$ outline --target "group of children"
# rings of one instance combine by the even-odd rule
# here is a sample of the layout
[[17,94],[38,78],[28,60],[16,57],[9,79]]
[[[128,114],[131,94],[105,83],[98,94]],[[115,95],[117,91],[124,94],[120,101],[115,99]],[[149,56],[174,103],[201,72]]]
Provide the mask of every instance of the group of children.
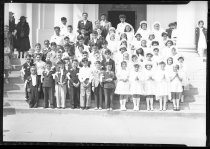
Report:
[[[177,52],[176,41],[176,23],[173,24],[175,27],[173,28],[172,35],[161,28],[160,23],[156,21],[153,25],[153,30],[148,30],[147,21],[142,21],[139,28],[135,34],[132,26],[126,25],[123,33],[117,31],[114,27],[110,27],[106,37],[102,37],[100,28],[93,30],[90,41],[85,41],[84,35],[78,35],[76,41],[72,42],[67,35],[63,37],[63,45],[59,45],[48,40],[44,40],[44,48],[41,48],[41,43],[36,44],[34,50],[32,48],[26,56],[26,62],[23,66],[21,71],[25,84],[26,97],[30,108],[36,108],[40,98],[44,98],[44,108],[66,108],[66,99],[70,99],[70,108],[76,108],[87,109],[91,108],[91,97],[94,97],[95,109],[103,109],[112,110],[114,98],[118,98],[119,94],[120,110],[126,110],[126,103],[131,100],[134,106],[133,110],[140,110],[140,101],[146,97],[147,110],[154,110],[153,105],[154,100],[158,100],[160,104],[159,110],[164,111],[167,109],[167,100],[172,101],[174,110],[180,110],[180,101],[183,102],[184,98],[182,93],[184,88],[188,83],[184,61],[184,57]],[[105,103],[103,107],[103,99]]]

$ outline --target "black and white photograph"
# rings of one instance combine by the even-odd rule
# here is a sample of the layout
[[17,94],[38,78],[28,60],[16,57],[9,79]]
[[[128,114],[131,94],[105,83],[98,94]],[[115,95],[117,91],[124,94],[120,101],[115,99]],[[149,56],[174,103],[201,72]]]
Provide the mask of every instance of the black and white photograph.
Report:
[[116,4],[48,3],[4,3],[4,27],[3,31],[4,39],[3,111],[3,142],[54,143],[91,143],[124,144],[148,144],[177,145],[206,147],[206,117],[207,53],[208,1],[190,1],[185,4],[146,4]]

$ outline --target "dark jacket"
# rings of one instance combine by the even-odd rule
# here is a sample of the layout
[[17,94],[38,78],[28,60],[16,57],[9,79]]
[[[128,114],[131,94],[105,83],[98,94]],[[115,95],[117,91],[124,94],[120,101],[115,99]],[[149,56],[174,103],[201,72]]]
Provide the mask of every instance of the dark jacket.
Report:
[[[55,79],[55,84],[62,83],[66,84],[67,83],[67,79],[66,75],[68,72],[68,71],[64,69],[63,75],[62,76],[60,72],[56,72]],[[62,82],[61,80],[62,78]]]
[[82,32],[80,32],[82,28],[86,28],[85,29],[87,33],[86,33],[89,37],[90,35],[91,34],[93,30],[92,23],[91,21],[87,20],[86,24],[84,26],[83,20],[80,20],[78,23],[78,32],[80,33]]
[[73,83],[78,83],[79,81],[78,77],[79,69],[80,68],[73,69],[73,68],[68,72],[70,72],[70,76],[69,85],[72,86],[73,86]]
[[[197,48],[200,35],[200,28],[198,27],[196,27],[195,32],[195,36],[196,36],[195,38],[196,50]],[[202,28],[204,29],[202,30],[207,41],[207,29],[206,28]]]
[[[84,37],[84,44],[87,45],[88,45],[89,39],[90,41],[90,36],[86,35],[82,36]],[[81,34],[77,35],[80,36],[81,36]]]
[[[28,76],[26,80],[27,81],[26,84],[25,93],[26,91],[26,99],[30,98],[29,97],[30,92],[31,94],[31,88],[33,87],[32,83],[32,79],[31,76]],[[36,86],[34,86],[38,89],[37,90],[39,89],[40,91],[41,87],[41,82],[40,78],[36,75]]]
[[[23,51],[23,52],[27,51],[31,48],[30,44],[29,35],[30,29],[28,24],[26,21],[23,25],[21,22],[19,22],[16,27],[17,32],[16,35],[17,36],[16,45],[18,51]],[[23,37],[21,37],[21,33],[23,33]]]
[[[113,71],[109,72],[105,71],[103,73],[103,77],[104,75],[102,82],[103,80],[103,87],[106,88],[115,88],[115,84],[114,80],[116,80],[116,77],[114,72]],[[105,79],[109,79],[110,78],[114,79],[110,82],[105,81]]]
[[55,71],[51,71],[47,74],[44,70],[43,75],[43,82],[42,86],[45,87],[54,87],[55,82],[53,78],[53,73],[54,75]]
[[89,45],[91,49],[93,46],[97,46],[99,50],[100,49],[102,48],[102,43],[104,39],[105,38],[101,37],[99,39],[98,37],[95,43],[93,39],[89,41],[88,45]]
[[34,62],[30,62],[29,65],[27,62],[22,65],[22,66],[24,70],[25,74],[24,76],[24,80],[25,80],[31,75],[30,71],[30,67],[35,65],[32,63]]

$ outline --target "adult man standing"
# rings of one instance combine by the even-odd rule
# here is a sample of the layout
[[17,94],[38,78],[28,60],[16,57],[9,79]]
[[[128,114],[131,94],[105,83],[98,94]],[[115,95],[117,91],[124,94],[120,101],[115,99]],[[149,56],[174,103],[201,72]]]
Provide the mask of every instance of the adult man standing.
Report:
[[80,20],[78,23],[78,33],[81,34],[81,29],[85,28],[85,35],[89,36],[89,40],[90,38],[90,34],[92,33],[93,29],[92,22],[88,20],[87,21],[88,15],[88,13],[84,12],[82,14],[83,20]]
[[104,14],[102,14],[100,18],[101,18],[100,22],[100,26],[102,26],[102,35],[105,39],[108,32],[110,27],[112,27],[111,22],[107,21],[106,15]]

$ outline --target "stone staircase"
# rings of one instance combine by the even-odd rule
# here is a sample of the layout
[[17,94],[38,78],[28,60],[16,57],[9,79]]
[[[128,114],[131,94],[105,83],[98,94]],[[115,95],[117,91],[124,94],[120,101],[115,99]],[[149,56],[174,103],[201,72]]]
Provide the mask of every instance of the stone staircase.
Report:
[[[188,75],[190,79],[190,88],[184,92],[185,97],[184,101],[186,102],[180,104],[181,110],[183,110],[186,112],[196,111],[197,112],[205,113],[206,93],[206,63],[201,61],[200,59],[195,53],[183,52],[182,54],[184,55],[185,59],[185,64],[186,62],[189,67],[188,68]],[[25,98],[24,83],[20,76],[21,65],[23,64],[25,60],[21,59],[14,58],[11,62],[13,67],[13,69],[10,75],[9,82],[11,83],[7,84],[4,84],[4,108],[10,108],[8,107],[19,108],[28,108],[28,104],[26,103]],[[114,109],[119,109],[120,105],[119,102],[119,98],[116,94],[113,103],[114,101]],[[142,110],[146,110],[146,102],[143,96],[141,101],[140,108]],[[172,111],[173,107],[172,103],[169,100],[168,105],[168,111]],[[127,105],[126,105],[128,109],[133,109],[133,103],[128,101]],[[158,110],[159,109],[159,105],[158,101],[154,101],[154,108]],[[44,101],[43,103],[43,99],[39,99],[39,107],[43,107]],[[66,102],[66,106],[69,107],[69,99],[67,99]],[[92,107],[94,107],[94,102],[92,99]]]

